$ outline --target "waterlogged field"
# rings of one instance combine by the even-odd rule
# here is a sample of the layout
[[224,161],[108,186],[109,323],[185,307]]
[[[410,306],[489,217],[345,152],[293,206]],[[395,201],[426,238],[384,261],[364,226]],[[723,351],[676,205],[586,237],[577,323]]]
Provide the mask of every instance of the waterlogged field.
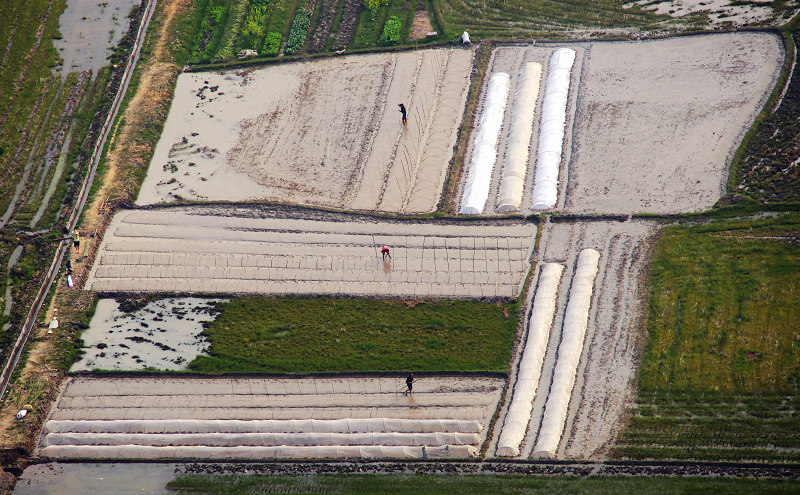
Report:
[[730,220],[689,227],[679,226],[666,228],[651,265],[649,314],[647,323],[648,341],[640,373],[639,398],[626,429],[617,442],[616,455],[631,458],[685,458],[719,460],[800,460],[800,419],[797,385],[800,374],[800,335],[796,329],[800,316],[800,247],[797,242],[800,231],[800,213],[788,213],[756,220]]

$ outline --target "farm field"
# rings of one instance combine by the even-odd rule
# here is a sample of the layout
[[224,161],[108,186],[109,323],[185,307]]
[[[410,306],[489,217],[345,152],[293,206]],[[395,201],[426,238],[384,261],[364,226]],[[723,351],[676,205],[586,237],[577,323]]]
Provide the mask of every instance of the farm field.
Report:
[[615,455],[630,458],[694,458],[714,460],[755,460],[797,461],[800,457],[797,381],[800,370],[797,341],[799,253],[797,245],[798,213],[769,215],[761,219],[718,221],[707,225],[667,227],[651,264],[649,310],[646,327],[649,337],[639,377],[639,396],[628,425],[614,448]]
[[[145,204],[183,200],[267,200],[380,211],[418,213],[435,211],[462,116],[471,67],[472,50],[428,50],[416,52],[351,57],[221,73],[185,73],[179,77],[175,99],[136,203]],[[403,102],[408,110],[408,125],[402,125],[398,105]]]
[[[0,284],[3,312],[0,318],[0,347],[5,350],[16,338],[42,275],[53,253],[69,212],[69,208],[82,184],[96,137],[110,104],[108,98],[109,90],[119,78],[107,57],[118,63],[130,41],[130,14],[137,14],[134,3],[129,0],[93,4],[96,16],[81,16],[66,0],[5,2],[0,9],[5,21],[0,28],[0,172],[0,264],[4,271]],[[102,36],[88,50],[82,37],[83,30],[101,30]]]
[[[783,51],[779,37],[765,33],[730,33],[638,42],[605,42],[569,44],[577,53],[569,94],[565,146],[560,169],[557,209],[572,213],[674,213],[700,211],[712,207],[724,194],[728,166],[738,144],[774,87],[783,63]],[[543,75],[536,104],[521,211],[530,211],[538,149],[539,129],[549,56],[555,48],[545,44],[532,47],[498,47],[486,75],[498,72],[508,73],[511,77],[508,105],[498,143],[498,156],[492,176],[489,196],[484,213],[494,214],[502,174],[510,159],[509,136],[521,68],[530,61],[543,64]],[[471,144],[466,155],[471,156],[474,148]]]
[[594,44],[589,51],[582,76],[578,107],[575,114],[573,156],[569,166],[565,210],[572,212],[636,212],[670,213],[700,211],[711,208],[724,192],[728,166],[736,147],[775,85],[784,57],[780,39],[774,35],[758,33],[733,33],[712,36],[684,37],[654,42]]
[[584,249],[591,248],[600,252],[597,275],[591,300],[585,337],[577,366],[577,379],[571,394],[564,433],[556,452],[558,458],[602,459],[616,435],[623,412],[635,396],[634,382],[643,341],[642,336],[637,330],[643,321],[645,295],[642,286],[651,246],[657,236],[657,227],[650,222],[586,221],[582,222],[548,223],[544,226],[540,242],[540,270],[543,263],[557,263],[566,267],[560,279],[554,318],[544,352],[543,363],[527,431],[519,450],[521,459],[533,455],[534,443],[538,436],[557,362],[557,352],[561,340],[569,292],[579,253]]
[[88,328],[82,335],[82,358],[71,367],[71,372],[96,370],[125,371],[155,370],[224,373],[394,372],[405,370],[426,371],[506,371],[518,323],[519,305],[512,301],[498,302],[420,299],[364,299],[317,297],[243,297],[227,299],[182,298],[176,297],[160,298],[150,295],[137,298],[100,299]]
[[702,2],[678,0],[627,2],[572,0],[561,2],[533,2],[526,0],[481,2],[444,0],[417,3],[398,0],[387,0],[363,5],[357,0],[300,0],[294,3],[284,0],[209,0],[204,3],[204,17],[194,41],[190,63],[197,64],[233,62],[242,50],[252,50],[251,56],[267,57],[292,56],[350,49],[358,50],[456,40],[465,29],[472,34],[473,41],[565,37],[580,39],[607,36],[613,37],[694,30],[779,25],[790,19],[798,10],[789,3],[743,3],[726,1]]
[[[476,225],[438,222],[423,225],[415,222],[366,221],[364,217],[339,217],[337,221],[323,221],[298,217],[271,218],[257,209],[196,206],[150,210],[132,210],[119,212],[109,227],[86,283],[87,289],[98,292],[185,292],[207,294],[314,294],[393,297],[515,298],[521,290],[535,239],[535,224],[517,220]],[[391,257],[384,259],[378,251],[384,244],[392,247]]]
[[[796,3],[674,0],[630,2],[323,0],[159,0],[138,65],[109,139],[76,242],[37,322],[0,414],[0,492],[9,491],[27,464],[55,459],[212,462],[210,470],[232,472],[216,461],[265,461],[296,474],[335,464],[351,471],[405,473],[343,477],[181,477],[160,491],[326,491],[469,493],[519,491],[748,493],[797,491],[800,444],[797,387],[800,260],[796,184],[796,56],[789,40],[794,24],[773,30],[798,12]],[[0,25],[0,155],[0,259],[5,270],[1,345],[28,307],[39,264],[70,236],[63,223],[129,47],[133,0],[12,2],[0,8],[13,22]],[[500,218],[500,179],[510,154],[512,115],[503,115],[484,217],[449,216],[471,178],[467,170],[492,73],[510,74],[508,108],[513,109],[522,67],[530,61],[542,66],[520,213]],[[546,76],[553,52],[568,46],[578,54],[570,78],[557,205],[544,214],[531,215],[533,179]],[[553,315],[534,380],[523,378],[524,348],[530,342],[541,275],[556,264],[561,278],[548,286]],[[529,419],[517,421],[519,454],[500,449],[519,386],[534,383]],[[786,477],[794,481],[680,478],[698,471],[701,476]],[[463,476],[483,472],[550,473],[559,477]],[[413,395],[401,394],[408,371],[417,373]],[[195,463],[169,465],[175,473],[207,469]],[[472,35],[473,47],[457,47],[463,30]],[[557,439],[553,448],[539,448],[543,436]],[[408,108],[408,123],[400,122],[399,102]],[[597,264],[589,277],[583,255]],[[383,244],[391,246],[391,259],[379,255]],[[420,476],[448,470],[452,477]],[[669,473],[677,478],[638,477]]]
[[713,480],[698,478],[677,478],[655,477],[631,478],[565,478],[516,475],[423,475],[401,474],[373,475],[317,475],[306,478],[274,477],[252,477],[232,476],[210,477],[199,475],[184,475],[169,483],[167,487],[179,493],[213,494],[223,491],[230,493],[254,493],[258,490],[290,490],[294,493],[318,493],[318,489],[331,493],[378,492],[388,494],[455,494],[468,492],[472,494],[512,494],[534,490],[538,494],[557,494],[566,492],[590,495],[611,494],[630,491],[653,494],[724,492],[728,494],[790,493],[797,487],[792,482],[775,480],[739,480],[733,479]]
[[495,377],[417,376],[412,394],[403,394],[405,376],[308,378],[189,378],[167,377],[139,378],[76,378],[68,380],[49,417],[39,446],[42,455],[59,459],[202,459],[231,460],[331,458],[467,458],[475,456],[488,431],[488,424],[500,398],[503,380]]

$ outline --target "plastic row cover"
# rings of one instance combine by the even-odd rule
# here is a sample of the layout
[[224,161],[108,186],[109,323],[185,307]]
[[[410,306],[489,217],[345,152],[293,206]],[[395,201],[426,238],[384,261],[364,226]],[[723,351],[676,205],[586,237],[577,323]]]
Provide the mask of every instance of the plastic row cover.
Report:
[[199,433],[177,434],[81,433],[52,433],[45,436],[41,446],[60,445],[93,445],[108,446],[131,445],[156,446],[200,446],[223,447],[250,446],[358,446],[371,445],[404,446],[478,445],[481,441],[477,433],[454,433],[437,432],[433,433]]
[[528,334],[518,372],[517,382],[514,387],[513,395],[498,444],[497,455],[502,456],[519,456],[519,449],[530,420],[533,400],[537,389],[556,306],[556,298],[559,284],[564,267],[556,263],[549,263],[544,265],[541,271],[528,327]]
[[497,211],[502,212],[519,211],[522,200],[525,178],[527,173],[530,143],[532,133],[534,112],[540,84],[542,69],[541,64],[530,62],[523,65],[517,88],[517,93],[512,108],[511,123],[509,133],[506,158],[499,190],[497,202]]
[[574,62],[576,54],[574,50],[565,48],[560,48],[551,55],[542,108],[532,206],[533,209],[546,209],[551,208],[557,203],[557,184],[565,129],[567,100],[570,82],[570,72]]
[[289,447],[285,446],[275,447],[222,447],[188,446],[157,447],[132,445],[116,446],[50,446],[39,450],[40,456],[57,459],[190,459],[213,460],[249,460],[278,458],[283,459],[307,459],[312,458],[325,459],[364,458],[376,459],[385,458],[459,458],[476,457],[477,449],[473,446],[412,447],[386,446],[337,446]]
[[599,253],[593,249],[585,249],[579,255],[577,268],[573,277],[563,324],[562,337],[558,350],[553,379],[534,453],[538,457],[554,457],[560,441],[566,418],[569,403],[582,351],[588,320],[594,281],[598,269]]
[[351,418],[332,420],[311,419],[291,420],[99,420],[86,421],[72,420],[53,420],[46,422],[44,433],[233,433],[355,433],[378,432],[415,433],[440,432],[478,433],[484,428],[478,421],[464,420],[433,419],[428,420],[382,418]]
[[509,74],[500,72],[492,75],[489,81],[479,124],[473,146],[473,154],[463,193],[461,214],[481,214],[488,198],[492,174],[497,154],[497,143],[503,120],[510,84]]

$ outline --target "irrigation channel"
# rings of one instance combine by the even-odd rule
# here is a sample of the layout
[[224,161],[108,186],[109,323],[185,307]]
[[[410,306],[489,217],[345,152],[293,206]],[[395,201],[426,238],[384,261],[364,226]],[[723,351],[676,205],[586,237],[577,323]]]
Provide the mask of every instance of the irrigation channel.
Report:
[[[104,123],[92,154],[89,169],[84,180],[76,202],[67,223],[67,227],[70,233],[75,229],[81,213],[86,203],[106,141],[114,123],[130,81],[133,71],[138,60],[147,29],[156,6],[157,0],[149,0],[144,11],[133,47],[111,108]],[[51,264],[29,311],[18,338],[7,361],[0,378],[0,399],[4,395],[18,362],[23,349],[36,322],[38,315],[54,281],[58,274],[64,256],[67,251],[70,240],[66,238],[60,242]]]

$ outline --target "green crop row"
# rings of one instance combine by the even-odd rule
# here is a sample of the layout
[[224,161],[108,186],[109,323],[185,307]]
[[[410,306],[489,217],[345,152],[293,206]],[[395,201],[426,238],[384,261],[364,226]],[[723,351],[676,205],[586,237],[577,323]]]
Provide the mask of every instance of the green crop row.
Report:
[[396,44],[400,41],[402,33],[402,23],[397,16],[392,16],[387,21],[380,39],[381,44]]
[[279,51],[282,38],[281,33],[274,32],[270,32],[266,35],[262,53],[264,55],[277,55]]
[[289,55],[295,54],[301,51],[305,42],[307,32],[310,24],[311,12],[303,10],[296,13],[292,22],[286,46],[285,53]]
[[194,63],[209,62],[215,52],[227,20],[230,4],[230,0],[210,0],[206,7],[206,11],[195,39],[194,45],[195,47],[190,58],[189,62]]
[[249,2],[246,0],[233,0],[230,10],[228,21],[225,27],[218,49],[213,57],[213,61],[224,61],[234,58],[234,49],[237,42],[243,21],[248,11]]

